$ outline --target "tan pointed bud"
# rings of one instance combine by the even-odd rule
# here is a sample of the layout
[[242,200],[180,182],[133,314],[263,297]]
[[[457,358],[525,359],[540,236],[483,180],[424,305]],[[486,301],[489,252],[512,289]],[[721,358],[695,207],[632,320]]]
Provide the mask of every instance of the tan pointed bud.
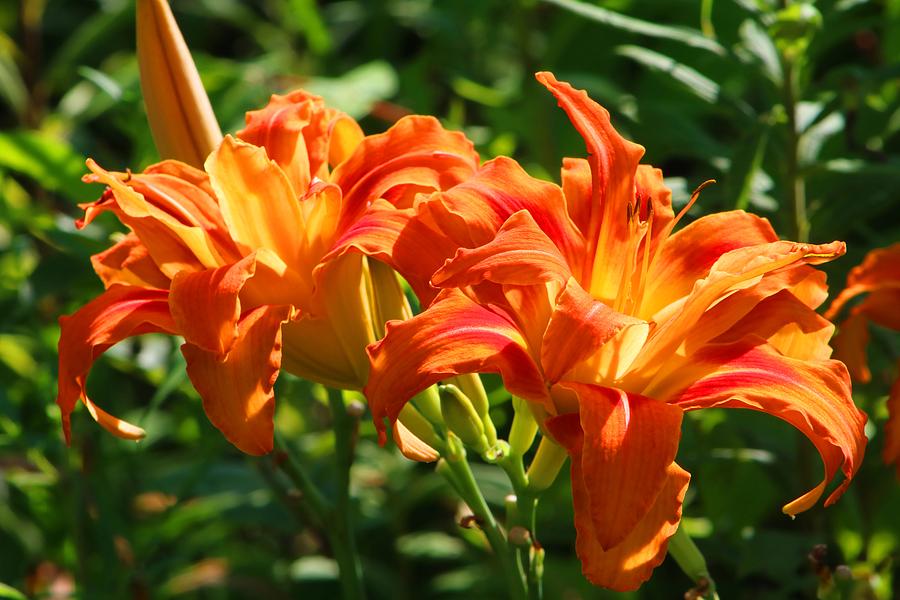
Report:
[[151,131],[157,149],[162,159],[176,159],[201,169],[206,158],[222,139],[222,134],[186,43],[177,25],[167,0],[137,0],[136,20],[137,32],[137,54],[140,71],[141,86]]
[[463,394],[457,386],[451,384],[439,386],[441,409],[444,421],[448,429],[452,432],[467,446],[479,453],[487,451],[489,447],[482,421],[472,404],[471,400]]

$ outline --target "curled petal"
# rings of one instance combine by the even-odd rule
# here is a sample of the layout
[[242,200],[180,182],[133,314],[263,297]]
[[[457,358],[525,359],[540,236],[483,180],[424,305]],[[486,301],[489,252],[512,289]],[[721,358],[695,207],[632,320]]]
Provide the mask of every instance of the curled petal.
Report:
[[134,233],[129,233],[124,238],[108,249],[91,257],[91,261],[95,271],[107,288],[114,284],[121,284],[162,289],[167,289],[171,282],[159,269],[150,256],[148,250]]
[[581,561],[583,574],[594,584],[618,591],[634,591],[651,576],[653,569],[665,559],[669,539],[676,532],[681,516],[683,501],[691,476],[674,462],[667,467],[663,484],[651,506],[623,540],[617,545],[605,550],[599,540],[593,517],[590,492],[585,476],[584,457],[586,449],[578,415],[568,414],[546,420],[546,425],[551,434],[568,452],[571,458],[571,474],[576,533],[576,551]]
[[411,189],[418,192],[438,191],[450,188],[471,176],[477,168],[479,160],[471,142],[462,134],[445,130],[436,119],[430,117],[410,116],[400,120],[385,133],[366,137],[347,160],[340,164],[332,174],[331,181],[344,190],[344,212],[340,227],[341,231],[358,219],[361,212],[375,200],[393,195],[404,189]]
[[836,360],[819,361],[799,360],[784,356],[765,344],[761,338],[751,337],[735,343],[709,346],[693,355],[665,377],[651,385],[645,393],[676,404],[685,410],[716,407],[751,409],[768,413],[790,423],[810,439],[821,455],[825,469],[823,481],[812,490],[783,507],[785,514],[794,515],[812,507],[840,468],[846,478],[827,498],[825,505],[833,504],[844,491],[860,466],[867,441],[864,432],[866,417],[852,402],[848,372],[843,364]]
[[713,265],[706,277],[696,282],[691,293],[682,304],[674,303],[661,312],[667,313],[662,317],[658,312],[654,319],[661,323],[651,335],[642,354],[633,365],[633,369],[641,369],[653,364],[663,362],[661,358],[672,354],[689,334],[692,327],[712,305],[730,292],[755,285],[760,277],[776,270],[808,264],[819,264],[843,255],[846,247],[843,242],[820,245],[802,244],[782,241],[736,249],[723,254]]
[[398,419],[393,426],[393,439],[398,448],[405,457],[418,462],[433,462],[440,458],[440,454],[433,448],[419,438],[411,431]]
[[540,229],[529,212],[522,210],[512,215],[499,230],[493,240],[478,248],[458,250],[455,256],[433,275],[431,284],[441,287],[459,287],[476,284],[485,280],[507,285],[530,285],[551,281],[565,282],[571,275],[567,262],[554,244]]
[[545,399],[547,393],[537,366],[526,348],[523,336],[508,316],[477,304],[458,290],[443,290],[426,311],[406,321],[392,321],[388,323],[386,337],[368,348],[372,369],[365,390],[377,428],[384,434],[384,418],[395,421],[404,404],[416,393],[443,379],[460,374],[479,372],[500,372],[510,392],[524,398],[540,401]]
[[852,378],[857,382],[866,383],[871,380],[871,372],[868,366],[866,351],[869,340],[869,322],[867,317],[863,312],[855,311],[840,325],[838,333],[833,339],[834,353],[835,358],[845,363]]
[[290,306],[262,306],[244,315],[238,325],[238,336],[229,353],[224,359],[219,355],[188,343],[182,346],[189,377],[202,398],[204,408],[211,422],[239,449],[249,454],[258,455],[271,451],[273,445],[274,383],[280,370],[282,341],[281,327],[290,317],[292,310]]
[[114,434],[127,439],[137,439],[144,436],[141,429],[113,417],[101,410],[88,399],[85,387],[88,374],[94,361],[111,346],[126,338],[151,332],[176,333],[176,327],[168,308],[167,291],[115,284],[72,315],[60,317],[59,364],[58,395],[56,401],[61,410],[63,427],[66,439],[71,440],[70,415],[79,399],[85,403],[93,417],[105,428]]
[[767,220],[743,211],[731,211],[709,215],[698,219],[665,240],[654,259],[648,273],[643,301],[639,314],[648,318],[669,304],[689,294],[697,281],[706,277],[712,267],[725,253],[740,248],[777,241],[777,236]]
[[570,369],[596,352],[625,326],[638,323],[638,320],[613,310],[601,302],[595,300],[576,283],[571,277],[558,298],[544,335],[541,350],[541,361],[547,380],[554,383],[564,376]]
[[234,264],[223,267],[192,273],[178,273],[173,280],[169,299],[170,311],[181,334],[188,343],[220,356],[227,355],[238,335],[238,322],[241,311],[239,295],[247,280],[254,275],[256,267],[255,255],[251,255]]

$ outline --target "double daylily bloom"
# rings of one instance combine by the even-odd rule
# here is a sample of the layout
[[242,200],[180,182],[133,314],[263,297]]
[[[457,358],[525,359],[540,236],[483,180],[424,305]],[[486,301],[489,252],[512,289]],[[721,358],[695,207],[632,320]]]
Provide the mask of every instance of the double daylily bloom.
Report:
[[[448,188],[469,176],[477,166],[477,156],[463,135],[445,131],[434,118],[406,117],[385,133],[365,138],[355,121],[302,91],[283,96],[274,96],[266,108],[247,114],[247,127],[234,137],[226,136],[205,161],[205,171],[171,159],[152,166],[140,174],[108,172],[89,159],[87,180],[109,186],[99,201],[86,205],[82,228],[103,211],[112,211],[131,231],[110,249],[93,257],[93,265],[107,290],[72,316],[61,317],[59,396],[65,432],[70,437],[70,414],[80,398],[100,424],[120,437],[138,439],[144,431],[106,413],[88,398],[85,387],[90,366],[99,355],[121,339],[153,331],[183,336],[187,372],[212,423],[238,448],[254,455],[272,450],[274,399],[272,388],[280,368],[330,386],[360,390],[367,380],[369,366],[364,347],[381,337],[385,320],[410,317],[410,310],[395,273],[383,264],[336,248],[340,236],[363,216],[373,200],[387,198],[400,206],[415,192]],[[401,447],[412,444],[412,456],[421,445],[402,427],[397,431]]]
[[[873,323],[900,332],[900,312],[897,308],[900,304],[900,243],[888,247],[876,249],[868,253],[863,262],[852,269],[848,275],[846,288],[837,296],[825,315],[831,319],[836,318],[850,301],[864,293],[866,297],[848,311],[833,342],[836,357],[845,362],[853,379],[862,383],[870,382],[872,376],[868,365],[866,350],[869,340],[869,324]],[[900,376],[890,390],[887,406],[889,417],[884,429],[885,437],[882,455],[885,464],[896,464],[898,477],[900,477]]]
[[586,576],[594,583],[618,590],[636,589],[664,558],[668,541],[677,528],[690,475],[675,462],[684,411],[722,406],[764,411],[791,423],[811,440],[823,459],[825,474],[820,484],[783,507],[792,516],[814,505],[839,469],[846,479],[827,497],[826,506],[838,499],[859,467],[865,447],[865,415],[853,405],[846,367],[829,356],[833,325],[814,311],[826,298],[825,275],[811,267],[844,254],[844,243],[813,245],[779,241],[767,220],[739,211],[710,215],[674,232],[687,207],[676,217],[659,170],[639,164],[644,149],[623,139],[611,126],[608,113],[581,92],[543,72],[537,77],[555,96],[585,141],[590,158],[564,160],[561,187],[531,179],[503,158],[484,164],[473,177],[453,189],[418,198],[402,227],[374,226],[379,211],[369,214],[370,228],[345,234],[344,243],[388,261],[433,302],[423,313],[407,321],[388,323],[386,338],[370,347],[372,370],[365,390],[378,427],[396,419],[408,398],[435,382],[466,372],[499,372],[509,392],[527,400],[546,433],[570,453],[578,553]]

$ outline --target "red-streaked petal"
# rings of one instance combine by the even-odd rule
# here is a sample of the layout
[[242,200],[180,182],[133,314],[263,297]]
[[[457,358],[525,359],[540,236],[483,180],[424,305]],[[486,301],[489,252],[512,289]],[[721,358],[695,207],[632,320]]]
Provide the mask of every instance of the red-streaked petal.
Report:
[[859,294],[870,291],[887,288],[900,288],[900,242],[886,248],[878,248],[868,253],[863,262],[852,269],[848,276],[846,288],[834,300],[826,313],[826,318],[833,319],[840,311],[847,301]]
[[692,328],[709,308],[728,293],[737,289],[751,287],[758,282],[758,278],[776,270],[807,264],[821,264],[842,255],[846,248],[844,242],[833,242],[829,244],[817,245],[781,241],[735,249],[724,254],[714,263],[706,277],[696,282],[691,293],[682,304],[674,303],[654,316],[660,325],[651,335],[642,353],[633,366],[636,371],[654,364],[663,364],[662,358],[670,356],[681,344],[689,334]]
[[562,187],[566,202],[567,210],[574,223],[584,235],[589,230],[590,212],[592,204],[592,184],[591,167],[586,159],[564,157],[561,172]]
[[337,184],[344,192],[344,213],[340,223],[342,230],[358,219],[361,212],[374,201],[396,193],[404,188],[411,188],[417,191],[437,191],[447,189],[470,177],[478,167],[479,159],[471,142],[461,133],[447,131],[433,117],[411,116],[400,120],[385,133],[366,137],[347,160],[340,164],[332,174],[331,182]]
[[427,215],[431,226],[453,240],[458,246],[473,248],[489,242],[507,219],[517,212],[524,210],[528,211],[540,230],[554,243],[569,265],[576,269],[576,275],[580,276],[580,262],[583,258],[584,239],[567,214],[561,189],[554,184],[530,177],[513,159],[499,157],[484,164],[474,176],[445,192],[432,196],[420,206],[423,216]]
[[813,506],[840,468],[846,478],[827,498],[825,505],[833,504],[841,495],[860,466],[866,445],[864,430],[866,416],[853,404],[848,373],[843,363],[834,360],[822,361],[805,361],[783,356],[765,344],[761,338],[753,337],[736,343],[709,346],[693,355],[672,371],[668,377],[651,385],[646,394],[677,404],[685,410],[716,407],[743,408],[765,412],[790,423],[810,439],[821,455],[825,469],[824,480],[812,490],[783,507],[785,513],[794,515]]
[[624,269],[628,268],[629,225],[626,215],[627,206],[635,202],[635,175],[640,159],[644,152],[643,147],[627,141],[618,134],[611,124],[609,113],[588,97],[584,90],[576,90],[567,83],[557,81],[551,73],[541,72],[535,76],[554,96],[585,141],[592,175],[592,191],[587,230],[583,232],[589,245],[585,257],[591,267],[590,292],[595,298],[612,303],[618,294]]
[[162,289],[167,289],[171,282],[159,269],[150,256],[148,250],[134,233],[129,233],[117,243],[108,249],[91,257],[91,261],[95,271],[107,288],[114,284],[121,284]]
[[670,237],[663,243],[653,261],[647,276],[643,300],[639,313],[647,319],[664,307],[680,298],[688,295],[697,281],[705,278],[718,259],[728,252],[740,248],[773,242],[778,239],[767,219],[741,211],[729,211],[705,216],[693,222]]
[[233,238],[247,251],[263,248],[274,252],[289,264],[296,260],[300,254],[304,224],[298,200],[287,177],[277,164],[268,159],[264,149],[226,136],[222,143],[207,159],[206,168],[210,176],[212,186],[216,191],[224,219]]
[[578,363],[592,355],[625,326],[639,322],[638,320],[613,310],[603,303],[595,300],[571,277],[559,296],[543,337],[541,348],[541,361],[546,379],[552,383],[556,382]]
[[409,282],[423,306],[431,303],[438,290],[431,286],[430,281],[432,275],[459,247],[441,232],[433,229],[417,216],[417,209],[397,209],[385,200],[377,200],[341,237],[335,244],[335,249],[324,258],[323,262],[336,259],[351,251],[357,251],[389,264]]
[[211,422],[239,449],[249,454],[258,455],[271,451],[273,444],[274,393],[272,389],[279,372],[281,361],[281,325],[291,317],[291,306],[262,306],[244,315],[238,325],[238,337],[224,361],[220,356],[190,344],[184,344],[181,348],[186,360],[189,377],[202,398],[204,408]]
[[499,230],[493,240],[478,248],[458,250],[455,256],[433,275],[431,284],[441,287],[459,287],[476,284],[485,280],[507,285],[531,285],[552,281],[563,283],[572,275],[565,259],[554,244],[538,226],[529,212],[522,210],[512,215]]
[[223,356],[228,353],[238,335],[238,322],[241,312],[239,295],[247,280],[254,275],[256,267],[255,255],[251,255],[229,266],[192,273],[178,273],[173,280],[169,300],[170,311],[181,334],[187,342],[209,352]]
[[[889,465],[894,463],[897,473],[897,477],[900,478],[900,376],[892,386],[887,402],[888,419],[884,426],[884,431],[885,439],[882,452],[882,457],[884,462]],[[900,362],[898,362],[898,368],[900,368]]]
[[635,590],[651,576],[653,569],[665,559],[669,539],[676,532],[681,516],[683,501],[691,476],[674,462],[668,466],[664,483],[651,507],[626,537],[617,546],[605,551],[599,542],[591,509],[591,500],[584,476],[583,459],[583,438],[577,414],[569,414],[546,420],[545,424],[553,437],[568,450],[571,458],[571,474],[576,533],[576,551],[582,563],[583,575],[596,585],[623,592]]
[[441,380],[456,375],[479,372],[500,372],[510,393],[541,402],[547,393],[537,366],[527,350],[523,336],[509,317],[477,304],[456,289],[443,290],[427,310],[407,321],[392,321],[388,323],[386,337],[368,348],[372,368],[365,390],[377,427],[384,432],[384,418],[395,421],[404,404],[416,393]]
[[577,393],[584,443],[581,461],[583,479],[589,499],[590,515],[594,524],[596,540],[602,549],[608,550],[620,544],[647,514],[666,482],[668,468],[674,462],[679,443],[682,411],[679,407],[613,388],[564,382],[560,385]]
[[168,309],[168,291],[115,284],[99,296],[71,315],[60,317],[58,397],[56,401],[62,413],[62,420],[66,441],[70,439],[70,415],[80,398],[87,406],[96,420],[114,434],[131,439],[142,437],[142,430],[112,417],[97,408],[87,397],[85,386],[88,374],[94,361],[110,347],[125,338],[152,332],[175,333],[176,327]]

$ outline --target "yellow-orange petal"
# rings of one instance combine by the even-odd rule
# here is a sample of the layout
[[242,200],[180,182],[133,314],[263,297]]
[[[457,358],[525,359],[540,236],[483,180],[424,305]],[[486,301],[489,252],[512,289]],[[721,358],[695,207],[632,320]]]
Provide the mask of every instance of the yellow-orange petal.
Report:
[[159,269],[150,256],[148,250],[134,233],[129,233],[113,246],[106,250],[91,257],[92,266],[106,288],[116,283],[121,284],[162,289],[167,289],[171,282]]
[[419,438],[411,431],[399,420],[394,422],[392,433],[394,441],[401,452],[405,457],[418,462],[434,462],[441,456],[436,450]]
[[67,442],[71,436],[70,416],[79,398],[87,405],[93,417],[102,425],[113,433],[131,439],[141,436],[142,430],[112,417],[100,409],[88,399],[86,392],[86,380],[94,361],[110,347],[125,338],[152,332],[176,333],[176,327],[168,310],[167,291],[115,284],[102,294],[71,315],[60,317],[58,393],[56,403],[60,407],[64,432]]
[[392,321],[388,323],[386,337],[368,348],[371,370],[365,390],[376,424],[383,436],[385,417],[394,422],[404,404],[416,393],[441,380],[456,375],[478,372],[500,372],[509,391],[524,398],[540,401],[546,397],[546,390],[537,367],[526,348],[523,336],[509,316],[488,309],[474,302],[456,289],[443,290],[426,311],[406,321]]
[[880,248],[870,251],[866,256],[861,264],[853,268],[848,275],[847,286],[834,300],[826,313],[826,318],[834,319],[848,300],[862,293],[880,289],[900,289],[900,242],[886,248]]
[[173,280],[169,300],[170,311],[181,334],[188,343],[220,356],[227,354],[238,336],[238,323],[241,313],[241,304],[239,296],[247,280],[254,275],[256,267],[255,255],[250,255],[236,263],[215,269],[210,269],[194,273],[178,273]]
[[625,326],[638,323],[638,320],[613,310],[601,302],[595,300],[571,277],[559,295],[543,336],[541,347],[541,362],[546,379],[551,383],[555,383],[580,362],[593,354]]
[[302,233],[305,227],[298,199],[287,177],[278,165],[267,157],[264,149],[227,136],[207,160],[206,169],[210,176],[211,184],[217,195],[224,220],[233,239],[240,244],[245,252],[262,248],[273,252],[288,264],[298,260],[302,246]]
[[262,306],[244,315],[238,325],[238,337],[225,359],[216,353],[206,351],[194,345],[186,343],[181,347],[187,363],[187,371],[193,385],[200,395],[208,418],[232,444],[247,454],[260,455],[271,451],[273,446],[274,384],[280,370],[282,340],[281,327],[291,316],[291,306]]
[[199,167],[213,148],[218,144],[222,136],[210,103],[183,37],[173,16],[167,0],[137,0],[137,52],[142,91],[152,134],[158,151],[163,158],[174,158]]
[[839,329],[832,342],[834,349],[834,358],[844,361],[853,380],[864,384],[871,380],[871,372],[868,366],[866,349],[869,341],[869,321],[864,312],[854,310],[847,319],[841,323]]
[[585,452],[584,441],[577,414],[568,414],[546,420],[546,425],[551,434],[568,452],[571,458],[571,474],[577,551],[585,577],[596,585],[622,592],[635,590],[650,577],[653,571],[665,558],[669,540],[677,530],[680,521],[683,501],[691,476],[674,462],[667,467],[664,482],[651,507],[619,544],[605,551],[600,544],[591,509],[591,499],[584,475],[583,458]]
[[810,439],[822,457],[825,469],[823,481],[813,489],[783,507],[785,514],[793,515],[808,509],[818,500],[839,469],[843,472],[845,479],[826,499],[825,506],[835,502],[841,495],[860,466],[867,442],[864,430],[866,415],[855,406],[851,397],[849,376],[843,363],[835,360],[820,361],[800,360],[781,355],[760,338],[753,336],[736,343],[708,346],[690,357],[664,379],[653,384],[645,393],[675,403],[685,410],[717,407],[750,409],[764,412],[790,423]]

